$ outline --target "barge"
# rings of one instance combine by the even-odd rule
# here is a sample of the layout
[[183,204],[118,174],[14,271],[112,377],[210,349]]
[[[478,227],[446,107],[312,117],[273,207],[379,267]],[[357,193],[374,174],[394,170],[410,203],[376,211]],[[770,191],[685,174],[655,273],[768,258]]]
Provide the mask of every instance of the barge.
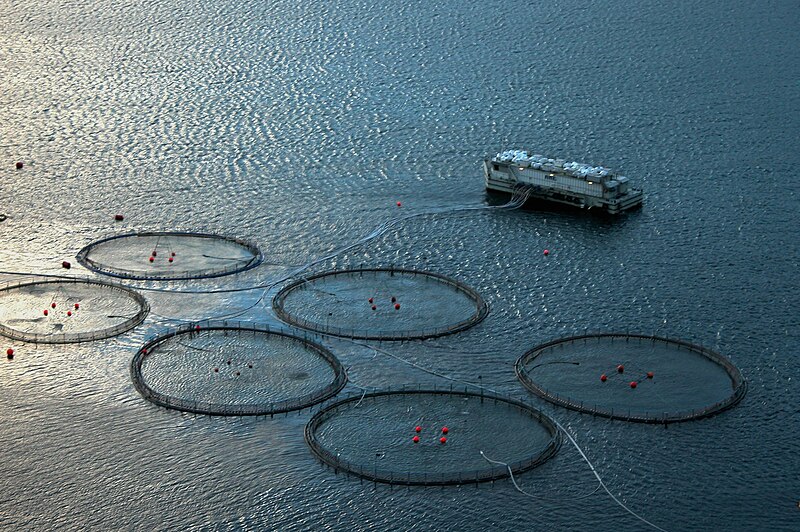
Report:
[[551,158],[521,150],[506,150],[484,161],[485,184],[488,190],[517,194],[524,193],[527,198],[533,198],[586,208],[598,208],[611,214],[615,214],[641,206],[644,194],[642,190],[631,186],[627,177],[618,174],[609,168]]

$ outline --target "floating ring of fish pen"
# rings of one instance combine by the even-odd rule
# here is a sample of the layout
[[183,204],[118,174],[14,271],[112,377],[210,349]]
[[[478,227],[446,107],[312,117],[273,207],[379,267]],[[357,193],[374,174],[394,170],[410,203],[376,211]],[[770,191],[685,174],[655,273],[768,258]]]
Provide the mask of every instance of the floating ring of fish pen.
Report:
[[10,338],[33,343],[74,343],[109,338],[123,333],[141,324],[149,312],[149,305],[142,295],[128,288],[113,283],[77,278],[61,278],[57,279],[35,279],[9,283],[0,287],[0,334]]
[[455,333],[471,327],[482,321],[488,313],[488,306],[478,292],[457,280],[431,272],[408,269],[380,268],[361,268],[318,273],[298,280],[281,289],[273,300],[273,308],[277,316],[286,323],[305,329],[329,335],[358,339],[401,340],[431,338]]
[[515,370],[519,379],[528,390],[554,404],[576,411],[624,421],[647,423],[673,423],[708,417],[735,406],[746,395],[747,383],[738,368],[727,358],[708,348],[681,340],[649,335],[622,333],[599,333],[579,335],[553,340],[530,349],[516,361]]
[[345,386],[347,379],[344,367],[332,352],[317,343],[257,324],[232,322],[203,322],[183,327],[151,339],[138,350],[131,363],[131,374],[134,386],[144,398],[160,406],[181,411],[211,415],[240,416],[270,415],[306,408],[328,399],[336,394]]
[[83,266],[98,273],[120,278],[140,280],[184,280],[210,278],[239,273],[258,266],[264,258],[257,246],[242,239],[214,234],[176,231],[172,232],[137,232],[111,236],[91,243],[78,252],[77,259]]
[[555,454],[561,445],[561,435],[554,422],[540,411],[521,401],[487,392],[457,391],[442,389],[404,389],[360,394],[326,405],[311,418],[305,429],[305,439],[314,454],[337,472],[342,472],[375,482],[404,485],[459,485],[496,480],[529,470],[543,463]]

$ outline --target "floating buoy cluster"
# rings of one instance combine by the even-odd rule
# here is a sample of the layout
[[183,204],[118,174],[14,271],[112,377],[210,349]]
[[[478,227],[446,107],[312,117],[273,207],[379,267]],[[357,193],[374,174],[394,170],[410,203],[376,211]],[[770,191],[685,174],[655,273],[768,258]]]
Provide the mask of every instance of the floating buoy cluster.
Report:
[[[45,308],[43,311],[43,316],[49,316],[51,309],[55,310],[58,306],[56,302],[54,297],[51,301],[50,305],[50,309]],[[66,317],[71,317],[73,314],[72,310],[66,310]],[[76,302],[73,306],[74,310],[80,309],[80,304]]]
[[[449,428],[445,425],[441,430],[442,435],[439,439],[440,444],[447,444],[447,437],[443,436],[449,433]],[[412,439],[415,444],[420,442],[420,438],[418,434],[422,432],[422,427],[417,425],[414,429],[415,434]]]
[[[637,380],[631,381],[628,384],[631,389],[636,389],[639,383],[644,381],[646,379],[652,380],[654,377],[654,371],[648,371],[645,376]],[[616,369],[619,374],[623,374],[625,369],[623,364],[616,365]],[[608,376],[604,373],[600,375],[600,381],[604,383],[608,381]]]
[[[241,376],[241,371],[238,369],[233,372],[233,376],[234,375],[238,377]],[[233,366],[233,359],[227,359],[226,361],[226,365],[231,366]],[[213,373],[218,373],[220,372],[220,368],[218,367],[214,367],[213,369]],[[253,369],[253,364],[250,362],[245,365],[249,369]]]
[[[149,263],[154,263],[158,255],[157,249],[158,245],[157,243],[156,246],[152,251],[151,254],[148,258]],[[176,256],[176,252],[170,252],[167,258],[167,262],[171,265],[174,261]]]
[[[401,306],[394,295],[391,298],[391,303],[393,306],[395,310],[400,310]],[[375,311],[377,310],[377,306],[375,303],[375,299],[374,297],[370,297],[369,299],[368,297],[368,302],[371,306],[371,310]]]

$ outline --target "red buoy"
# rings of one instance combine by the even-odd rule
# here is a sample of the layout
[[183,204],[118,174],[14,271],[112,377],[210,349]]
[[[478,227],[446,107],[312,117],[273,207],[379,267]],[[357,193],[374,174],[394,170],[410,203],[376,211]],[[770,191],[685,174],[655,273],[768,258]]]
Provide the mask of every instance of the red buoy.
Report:
[[420,439],[419,436],[414,436],[412,440],[415,443],[419,443]]
[[653,379],[654,375],[655,374],[651,371],[647,372],[647,378],[649,379]]
[[394,306],[395,310],[399,310],[400,308],[400,304],[398,303],[397,302]]
[[414,432],[420,433],[422,429],[421,426],[416,426],[414,430],[416,431]]
[[173,251],[171,254],[172,257],[175,257],[176,255],[175,251],[174,253]]
[[402,205],[400,201],[397,201],[396,205],[398,206],[396,207],[401,207],[401,205]]
[[155,250],[153,250],[151,255],[154,257],[158,256],[157,255],[157,251]]
[[378,308],[374,305],[372,305],[371,309],[374,311]]
[[51,308],[55,309],[56,307],[56,303],[54,302],[51,303]]
[[152,262],[150,263],[154,262],[154,257],[152,256],[150,257],[149,258],[149,262]]
[[217,368],[215,367],[213,371],[216,373],[220,372],[219,371],[219,368]]
[[196,325],[195,328],[196,331],[198,331],[202,328],[201,327],[200,325]]
[[49,312],[48,312],[47,308],[46,310],[45,308],[43,312],[44,316],[47,316]]
[[62,267],[66,269],[70,269],[71,267],[71,263],[67,261],[63,261],[62,263]]
[[617,366],[617,369],[618,373],[623,373],[624,371],[624,366],[621,364]]
[[71,311],[67,311],[67,313],[66,313],[68,317],[72,316],[72,312]]
[[116,214],[114,218],[117,221],[122,221],[124,220],[124,216],[121,214]]
[[446,426],[442,428],[442,432],[443,434],[447,434],[449,431],[448,427]]
[[548,256],[550,252],[549,251],[548,249],[544,249],[543,254],[546,256]]
[[630,387],[633,389],[635,389],[637,386],[637,382],[635,381],[631,381],[630,383]]
[[80,307],[79,303],[76,303],[75,302],[74,307],[76,310],[80,308]]
[[370,297],[368,300],[368,301],[371,305],[374,301],[374,298]]
[[443,436],[444,437],[441,437],[439,441],[443,444],[445,444],[447,442],[447,438]]
[[22,161],[18,161],[17,163],[16,161],[16,169],[22,169],[24,167],[24,163]]
[[14,352],[15,351],[11,348],[8,348],[6,352],[7,354],[7,356],[13,356]]
[[173,263],[174,260],[173,257],[169,257],[168,261],[169,263]]
[[606,382],[607,380],[607,376],[604,374],[603,373],[600,377],[601,382]]

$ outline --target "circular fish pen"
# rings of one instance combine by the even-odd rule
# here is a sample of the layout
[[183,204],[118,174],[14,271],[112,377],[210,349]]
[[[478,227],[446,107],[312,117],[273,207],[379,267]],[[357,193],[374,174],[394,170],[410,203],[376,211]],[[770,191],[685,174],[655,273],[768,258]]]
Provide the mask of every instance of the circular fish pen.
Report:
[[143,296],[133,290],[111,283],[76,278],[29,280],[5,284],[0,289],[0,334],[16,340],[35,343],[74,343],[109,338],[123,333],[142,323],[149,311],[149,305]]
[[319,344],[256,324],[203,322],[176,330],[152,339],[139,349],[131,363],[131,374],[135,388],[148,400],[163,407],[194,413],[231,416],[268,415],[302,409],[330,398],[343,388],[347,379],[343,366],[331,352]]
[[185,280],[217,277],[241,272],[258,266],[262,260],[262,254],[256,246],[241,239],[213,234],[186,232],[139,232],[113,236],[93,242],[79,251],[77,258],[80,264],[95,272],[120,278],[140,280]]
[[280,319],[294,326],[330,335],[358,339],[401,340],[431,338],[458,332],[473,326],[482,321],[488,313],[488,307],[478,292],[458,281],[439,274],[417,270],[382,268],[363,268],[325,272],[301,279],[283,288],[273,299],[273,309]]
[[324,463],[340,471],[376,482],[404,485],[456,485],[496,480],[531,469],[543,463],[558,451],[562,437],[551,419],[526,403],[494,394],[467,391],[404,389],[397,391],[383,391],[353,396],[326,406],[314,415],[305,428],[305,438],[313,453]]
[[739,370],[730,360],[711,349],[680,340],[647,335],[615,333],[581,335],[559,339],[536,346],[517,360],[515,367],[517,376],[527,389],[550,402],[576,411],[626,421],[648,423],[672,423],[708,417],[734,406],[745,396],[747,385]]

